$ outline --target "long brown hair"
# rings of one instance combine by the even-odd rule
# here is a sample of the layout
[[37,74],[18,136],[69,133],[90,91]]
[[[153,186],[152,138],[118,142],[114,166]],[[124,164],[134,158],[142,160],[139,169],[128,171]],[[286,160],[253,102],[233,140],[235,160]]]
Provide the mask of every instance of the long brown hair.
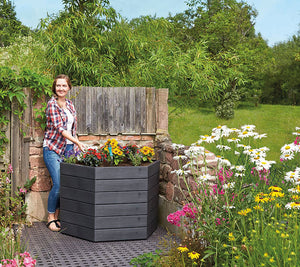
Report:
[[68,85],[70,90],[71,90],[72,86],[70,78],[67,75],[63,74],[58,74],[60,75],[56,76],[55,80],[53,82],[52,87],[52,91],[56,96],[56,84],[58,79],[65,79]]

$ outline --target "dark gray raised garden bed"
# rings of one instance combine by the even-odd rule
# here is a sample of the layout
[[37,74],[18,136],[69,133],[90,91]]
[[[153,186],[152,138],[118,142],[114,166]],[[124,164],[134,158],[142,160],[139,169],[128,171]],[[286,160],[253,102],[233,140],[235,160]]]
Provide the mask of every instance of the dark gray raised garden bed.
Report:
[[103,241],[147,239],[157,228],[158,214],[158,204],[159,178],[160,162],[156,161],[147,166],[92,167],[65,163],[61,163],[61,183],[60,202],[61,208],[60,217],[62,225],[62,232],[66,234],[96,242]]

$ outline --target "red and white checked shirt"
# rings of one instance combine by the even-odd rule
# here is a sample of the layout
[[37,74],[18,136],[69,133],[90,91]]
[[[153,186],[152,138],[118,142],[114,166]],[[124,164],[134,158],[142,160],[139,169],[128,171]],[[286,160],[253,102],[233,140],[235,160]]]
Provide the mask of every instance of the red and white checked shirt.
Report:
[[[64,110],[60,108],[54,96],[48,102],[46,110],[46,116],[47,120],[46,124],[46,128],[44,136],[44,146],[47,146],[51,150],[55,151],[59,155],[63,154],[67,144],[67,139],[62,135],[62,131],[67,130],[67,123],[68,117]],[[71,100],[66,99],[66,108],[70,111],[74,118],[74,122],[72,126],[71,132],[72,136],[76,138],[77,120],[76,111],[73,104]],[[78,149],[75,144],[74,150],[77,151]]]

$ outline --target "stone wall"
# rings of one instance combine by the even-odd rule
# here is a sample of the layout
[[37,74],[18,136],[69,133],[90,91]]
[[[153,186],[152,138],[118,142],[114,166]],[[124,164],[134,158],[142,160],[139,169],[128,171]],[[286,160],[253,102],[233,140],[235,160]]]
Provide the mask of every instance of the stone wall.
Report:
[[[159,194],[160,200],[159,206],[160,210],[159,219],[159,223],[172,232],[181,235],[183,230],[171,224],[167,220],[167,216],[172,213],[182,208],[183,204],[186,204],[190,199],[188,188],[182,177],[178,177],[178,175],[172,171],[179,169],[178,160],[173,158],[176,156],[183,155],[185,150],[190,149],[187,146],[178,150],[173,148],[171,139],[166,135],[157,136],[155,145],[157,156],[161,163],[160,172]],[[215,155],[211,155],[205,159],[212,161],[204,168],[203,162],[203,158],[199,158],[200,175],[204,173],[204,169],[206,169],[206,173],[215,176],[215,172],[217,165],[217,161]],[[197,184],[195,181],[195,177],[191,175],[187,175],[186,180],[189,188],[193,190],[197,188]],[[184,165],[187,161],[183,161]]]

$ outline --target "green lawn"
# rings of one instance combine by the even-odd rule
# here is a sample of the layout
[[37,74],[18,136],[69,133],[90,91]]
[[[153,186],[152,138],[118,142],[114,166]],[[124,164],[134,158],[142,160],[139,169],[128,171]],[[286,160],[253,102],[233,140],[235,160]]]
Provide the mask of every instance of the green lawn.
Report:
[[177,109],[173,107],[169,107],[169,133],[173,142],[180,144],[189,145],[198,140],[200,135],[209,134],[211,133],[211,129],[219,125],[225,125],[238,128],[243,125],[248,124],[256,125],[256,131],[260,134],[267,133],[267,138],[262,139],[261,146],[266,146],[272,150],[268,152],[267,159],[272,160],[279,161],[280,149],[284,144],[292,142],[295,138],[291,133],[295,131],[295,127],[300,127],[300,106],[265,105],[260,105],[257,107],[250,107],[240,108],[236,110],[234,119],[228,120],[222,120],[215,117],[214,110],[206,108],[190,109]]

